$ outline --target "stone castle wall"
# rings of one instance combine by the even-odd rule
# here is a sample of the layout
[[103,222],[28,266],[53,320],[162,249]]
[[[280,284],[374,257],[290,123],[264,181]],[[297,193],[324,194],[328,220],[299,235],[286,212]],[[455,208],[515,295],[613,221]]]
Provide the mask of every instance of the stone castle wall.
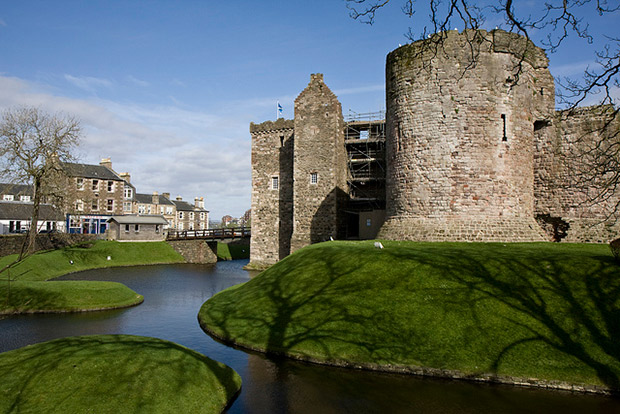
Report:
[[293,234],[291,242],[291,252],[312,243],[338,238],[342,221],[342,209],[341,202],[346,192],[346,152],[344,144],[344,124],[341,106],[337,98],[324,83],[322,74],[313,74],[307,87],[300,94],[295,101],[294,177],[293,202]]
[[[293,212],[293,156],[294,124],[292,120],[279,119],[275,122],[269,121],[259,124],[251,124],[250,129],[252,137],[252,203],[251,208],[252,214],[251,261],[254,266],[261,267],[273,264],[290,254],[290,240],[292,232]],[[273,177],[278,179],[278,189],[273,188]]]
[[540,224],[556,241],[606,243],[620,235],[617,207],[620,203],[620,194],[606,181],[614,175],[602,170],[601,160],[613,154],[614,150],[610,143],[617,145],[620,137],[620,120],[610,105],[579,108],[570,112],[558,111],[550,122],[538,127],[537,136],[535,166],[535,212]]
[[[530,241],[546,239],[534,220],[533,167],[534,123],[538,118],[549,119],[553,111],[553,80],[548,70],[544,52],[522,38],[503,32],[454,32],[446,33],[441,52],[427,47],[435,42],[432,38],[401,47],[388,55],[386,67],[387,115],[387,220],[378,237],[423,240]],[[508,45],[516,49],[528,48],[531,52],[529,61],[519,61],[519,56],[501,45]],[[472,58],[472,47],[476,47],[476,67],[467,67]]]

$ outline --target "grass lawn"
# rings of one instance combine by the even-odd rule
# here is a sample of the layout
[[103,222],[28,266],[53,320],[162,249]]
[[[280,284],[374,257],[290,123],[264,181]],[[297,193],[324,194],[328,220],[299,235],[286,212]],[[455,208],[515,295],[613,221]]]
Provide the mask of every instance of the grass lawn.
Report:
[[61,414],[83,412],[110,413],[221,413],[241,388],[241,379],[234,370],[180,345],[153,338],[122,335],[100,335],[96,336],[70,337],[33,345],[0,354],[0,412],[57,413]]
[[245,259],[249,258],[250,254],[250,248],[249,244],[245,245],[241,244],[231,244],[218,242],[217,249],[217,254],[218,260],[228,260]]
[[[184,262],[184,258],[165,242],[139,243],[124,243],[105,241],[96,241],[57,250],[37,253],[28,257],[24,261],[1,274],[0,279],[0,314],[27,312],[48,312],[91,310],[131,306],[142,302],[143,297],[122,284],[109,282],[55,281],[45,281],[72,272],[105,267]],[[0,258],[0,269],[15,260],[16,254]],[[10,277],[12,281],[10,285],[10,298],[8,294],[9,286],[6,280]]]
[[220,292],[205,303],[198,314],[202,328],[221,338],[247,347],[325,363],[384,368],[396,366],[408,368],[425,367],[441,370],[453,370],[469,376],[496,375],[593,385],[620,391],[620,266],[613,258],[607,245],[532,243],[511,244],[383,242],[384,249],[376,249],[372,242],[328,242],[310,246],[293,254],[246,283]]

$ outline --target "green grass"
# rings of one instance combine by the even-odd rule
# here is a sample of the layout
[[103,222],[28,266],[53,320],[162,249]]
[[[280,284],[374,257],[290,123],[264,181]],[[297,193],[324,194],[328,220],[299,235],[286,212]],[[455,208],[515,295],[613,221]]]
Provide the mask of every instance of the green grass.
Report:
[[217,248],[217,254],[218,260],[228,260],[245,259],[249,258],[250,254],[250,247],[248,243],[247,245],[241,244],[237,244],[219,243],[218,241]]
[[[184,258],[165,242],[137,243],[124,243],[105,241],[97,241],[56,250],[36,253],[0,275],[0,314],[7,314],[29,312],[50,312],[92,310],[124,307],[142,303],[143,297],[120,283],[106,282],[58,281],[48,282],[44,281],[69,273],[85,270],[105,267],[184,262]],[[0,258],[0,269],[15,261],[15,255]],[[11,279],[9,296],[9,285],[6,280]]]
[[11,283],[9,296],[9,287],[7,283],[0,283],[0,314],[36,313],[55,312],[75,312],[127,307],[139,304],[143,301],[143,296],[138,294],[121,283],[112,282],[84,281],[52,281],[44,282],[18,281]]
[[[10,271],[12,279],[17,280],[39,281],[48,280],[66,274],[79,271],[98,268],[151,264],[184,263],[184,258],[165,242],[147,242],[140,243],[105,241],[96,241],[52,251],[35,253]],[[0,258],[0,268],[4,268],[7,264],[16,259],[17,255],[11,255]],[[1,278],[6,280],[6,274],[2,273]],[[109,255],[110,260],[106,260]]]
[[0,413],[18,412],[29,413],[73,413],[90,412],[103,414],[110,413],[220,413],[241,388],[241,379],[234,370],[180,345],[153,338],[122,335],[102,335],[98,336],[70,337],[33,345],[0,354]]
[[470,376],[496,375],[593,385],[620,390],[620,268],[606,245],[581,245],[538,243],[508,244],[383,242],[385,249],[376,249],[371,242],[328,242],[307,247],[286,258],[247,283],[227,289],[208,300],[198,313],[201,326],[210,333],[243,346],[326,363],[368,366],[378,368],[391,366],[420,367],[457,371]]

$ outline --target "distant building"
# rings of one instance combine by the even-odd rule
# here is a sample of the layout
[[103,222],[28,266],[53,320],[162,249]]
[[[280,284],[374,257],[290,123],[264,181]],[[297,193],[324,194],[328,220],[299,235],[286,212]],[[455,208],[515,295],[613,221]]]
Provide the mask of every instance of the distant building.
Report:
[[174,224],[175,230],[205,230],[209,228],[209,212],[204,207],[204,197],[196,197],[193,205],[182,200],[182,197],[178,196],[175,200],[172,200],[176,208],[176,218]]
[[[4,234],[19,233],[28,231],[32,219],[33,207],[32,197],[33,195],[33,187],[29,185],[13,184],[0,184],[0,234]],[[37,232],[46,232],[55,231],[64,232],[65,228],[64,215],[50,204],[42,203],[39,208],[39,218],[37,228]]]
[[176,206],[170,199],[170,194],[166,193],[158,194],[157,192],[153,192],[153,194],[147,194],[137,193],[135,196],[135,207],[133,212],[140,215],[162,215],[167,221],[166,228],[175,226],[176,212]]

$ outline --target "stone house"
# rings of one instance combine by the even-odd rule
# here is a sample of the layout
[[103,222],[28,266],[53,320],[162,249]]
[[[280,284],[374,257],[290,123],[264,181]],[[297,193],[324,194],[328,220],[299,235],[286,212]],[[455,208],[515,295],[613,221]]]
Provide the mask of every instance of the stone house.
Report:
[[164,228],[168,222],[162,215],[146,215],[142,216],[130,215],[124,215],[122,216],[115,216],[111,217],[107,220],[109,227],[107,234],[109,240],[122,241],[162,241],[166,239],[166,232]]
[[[252,138],[252,219],[251,266],[267,267],[307,244],[333,239],[367,239],[376,237],[395,240],[503,242],[532,241],[606,242],[620,236],[620,223],[607,220],[620,202],[620,194],[612,193],[594,206],[586,204],[591,191],[573,181],[588,166],[577,156],[581,150],[600,147],[607,137],[599,126],[608,124],[611,134],[620,132],[620,120],[615,112],[602,107],[583,108],[569,116],[555,109],[555,87],[545,52],[526,38],[500,30],[443,33],[443,51],[428,58],[436,39],[424,39],[389,52],[386,63],[386,118],[344,119],[340,104],[319,74],[313,74],[308,85],[295,100],[295,118],[249,124]],[[468,66],[471,43],[479,45],[476,66]],[[514,71],[519,70],[517,83]]]
[[111,160],[107,158],[97,165],[74,163],[63,163],[64,168],[68,176],[68,186],[70,197],[67,225],[68,233],[104,234],[108,226],[107,221],[110,217],[132,212],[127,210],[133,202],[135,191],[132,185],[113,170]]
[[174,228],[179,231],[188,230],[207,230],[209,227],[209,212],[204,207],[204,197],[196,197],[193,205],[181,199],[183,198],[179,196],[171,202],[176,206],[176,217],[174,223]]
[[176,212],[176,206],[170,199],[170,194],[166,193],[158,194],[158,192],[153,192],[153,194],[149,194],[137,193],[135,196],[135,206],[133,212],[134,214],[145,215],[153,215],[155,214],[163,216],[167,221],[166,228],[170,227],[175,228]]

